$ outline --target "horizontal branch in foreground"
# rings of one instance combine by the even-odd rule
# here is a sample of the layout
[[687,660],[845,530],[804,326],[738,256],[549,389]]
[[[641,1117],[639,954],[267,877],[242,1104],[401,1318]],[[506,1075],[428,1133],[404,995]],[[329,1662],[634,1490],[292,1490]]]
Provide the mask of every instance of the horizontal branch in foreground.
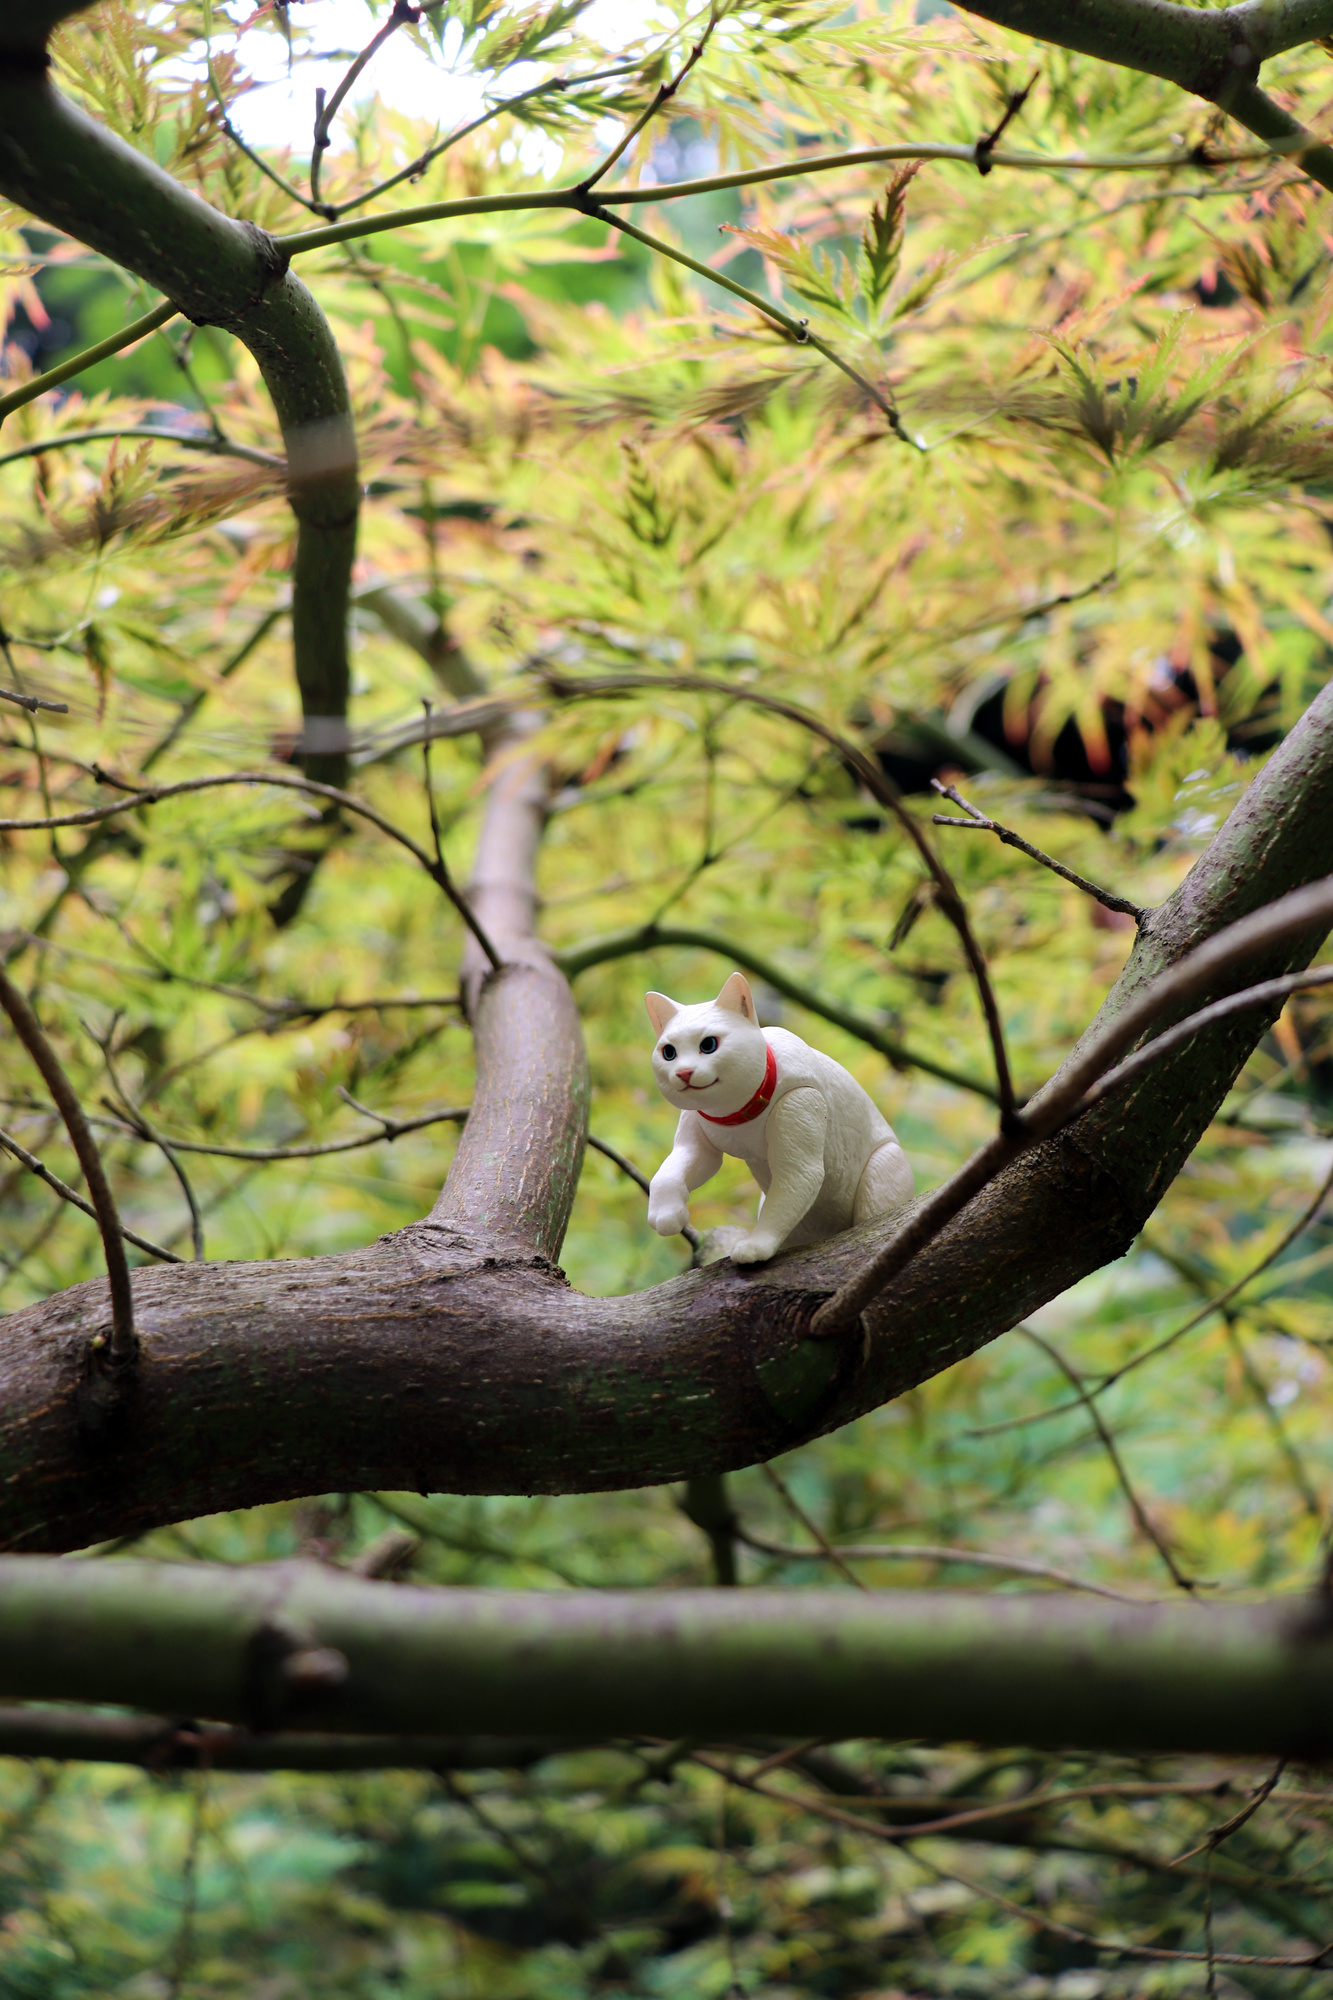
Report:
[[207,1726],[160,1716],[36,1705],[0,1707],[0,1757],[41,1758],[136,1765],[156,1771],[186,1769],[250,1771],[290,1770],[323,1772],[398,1768],[435,1770],[519,1769],[570,1745],[564,1741],[545,1738],[328,1734],[313,1732],[260,1732],[226,1726]]
[[1333,1751],[1333,1613],[1326,1601],[1255,1606],[1113,1605],[1087,1598],[908,1592],[530,1592],[419,1588],[371,1582],[310,1562],[247,1567],[0,1559],[0,1697],[139,1706],[253,1728],[389,1734],[502,1734],[515,1724],[539,1736],[825,1736],[922,1737],[1004,1744],[1324,1758]]

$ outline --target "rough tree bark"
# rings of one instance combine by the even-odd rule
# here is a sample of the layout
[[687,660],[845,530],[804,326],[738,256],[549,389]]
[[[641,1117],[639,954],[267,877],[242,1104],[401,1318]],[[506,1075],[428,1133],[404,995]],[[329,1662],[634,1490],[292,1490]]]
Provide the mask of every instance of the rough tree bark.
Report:
[[[504,763],[479,850],[480,907],[496,921],[498,946],[521,960],[479,980],[474,1007],[479,1069],[471,1136],[432,1216],[360,1252],[311,1260],[168,1267],[134,1274],[141,1362],[110,1410],[88,1391],[87,1336],[106,1316],[106,1282],[92,1280],[12,1317],[0,1330],[0,1419],[7,1445],[0,1532],[10,1549],[66,1549],[173,1519],[315,1491],[372,1487],[484,1492],[576,1491],[656,1483],[745,1465],[835,1427],[939,1371],[1126,1248],[1197,1141],[1257,1037],[1254,1017],[1217,1026],[1159,1065],[1139,1088],[1107,1102],[1006,1170],[904,1271],[866,1316],[867,1339],[824,1343],[803,1337],[813,1312],[883,1236],[870,1228],[748,1270],[714,1264],[627,1299],[585,1299],[551,1266],[574,1187],[587,1108],[578,1018],[560,974],[522,934],[527,899],[512,869],[533,851],[541,800],[522,760]],[[1153,975],[1224,925],[1333,868],[1333,687],[1323,692],[1242,799],[1178,893],[1147,920],[1102,1019]],[[1237,976],[1238,983],[1307,959],[1319,940]],[[500,798],[509,786],[527,799],[516,812]]]
[[[513,742],[499,751],[477,861],[476,907],[505,964],[464,966],[479,1061],[475,1105],[445,1189],[429,1218],[358,1253],[300,1261],[176,1266],[134,1274],[140,1358],[111,1397],[99,1393],[88,1342],[106,1320],[106,1282],[83,1284],[12,1317],[0,1330],[0,1544],[27,1551],[67,1549],[201,1513],[333,1489],[416,1487],[465,1492],[560,1492],[662,1482],[744,1466],[841,1424],[944,1368],[1127,1247],[1204,1130],[1261,1029],[1252,1016],[1213,1028],[1159,1066],[1146,1083],[1088,1114],[1004,1172],[901,1274],[866,1315],[864,1339],[822,1343],[804,1337],[815,1308],[859,1267],[884,1233],[871,1228],[749,1270],[715,1264],[628,1299],[584,1299],[555,1268],[586,1136],[588,1084],[580,1026],[566,981],[533,935],[533,869],[543,810],[540,775]],[[301,532],[326,566],[324,604],[351,557],[350,524],[337,513],[355,483],[338,441],[350,436],[344,384],[321,317],[291,274],[272,267],[263,239],[212,212],[56,98],[45,78],[39,29],[73,8],[55,0],[0,30],[0,185],[41,215],[148,275],[199,317],[216,317],[254,345],[289,431]],[[1333,869],[1333,690],[1324,692],[1246,794],[1178,894],[1148,918],[1102,1016],[1224,924]],[[1169,16],[1172,34],[1216,17],[1147,0],[1115,0],[1122,18]],[[311,467],[307,521],[298,446],[306,432],[337,447]],[[1238,982],[1305,961],[1319,940],[1244,971]],[[331,625],[322,628],[319,674],[340,672]],[[131,236],[145,186],[154,218],[137,247]],[[1070,19],[1102,19],[1111,0],[1085,0]]]

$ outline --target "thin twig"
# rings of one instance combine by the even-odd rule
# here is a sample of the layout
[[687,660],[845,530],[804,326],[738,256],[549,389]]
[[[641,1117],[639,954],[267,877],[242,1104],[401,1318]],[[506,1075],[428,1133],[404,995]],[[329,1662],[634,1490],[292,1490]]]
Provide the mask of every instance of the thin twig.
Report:
[[812,346],[859,387],[883,415],[895,437],[920,451],[920,442],[905,430],[895,404],[821,337],[811,331],[807,319],[793,317],[717,269],[694,258],[667,241],[651,235],[601,207],[597,197],[588,197],[585,213],[659,254],[686,267],[708,282],[732,293],[779,327],[798,344]]
[[579,184],[583,191],[588,192],[607,174],[662,107],[674,96],[703,55],[718,19],[715,7],[710,9],[709,17],[699,38],[679,72],[672,78],[661,84],[647,107],[630,125],[615,146],[598,167]]
[[262,1163],[286,1160],[311,1159],[363,1149],[441,1122],[465,1122],[471,1108],[467,1106],[447,1107],[399,1121],[356,1105],[364,1114],[377,1120],[382,1130],[345,1140],[308,1145],[283,1146],[270,1148],[245,1148],[191,1140],[172,1135],[166,1138],[154,1133],[153,1143],[171,1147],[181,1152]]
[[[316,117],[310,167],[311,198],[308,206],[333,220],[338,211],[320,201],[319,180],[323,154],[329,146],[332,121],[353,85],[381,46],[391,37],[400,25],[417,22],[432,7],[411,5],[409,0],[394,0],[394,6],[387,20],[355,58],[326,104],[323,88],[316,91]],[[433,0],[437,8],[442,0]]]
[[999,140],[1013,120],[1021,110],[1039,79],[1040,71],[1036,71],[1027,85],[1020,91],[1010,94],[1003,114],[994,129],[977,140],[974,149],[974,157],[978,172],[984,177],[992,171],[992,157]]
[[820,1552],[854,1588],[864,1591],[869,1587],[848,1567],[812,1518],[802,1507],[778,1472],[769,1463],[763,1463],[760,1468],[790,1511],[817,1543]]
[[[983,1145],[964,1165],[914,1207],[863,1268],[816,1311],[809,1330],[816,1337],[836,1337],[856,1326],[867,1303],[1004,1167],[1097,1102],[1111,1088],[1197,1032],[1200,1025],[1255,1002],[1256,987],[1205,1009],[1129,1057],[1119,1060],[1164,1014],[1189,1004],[1258,952],[1306,939],[1333,918],[1333,876],[1291,892],[1225,928],[1152,979],[1110,1019],[1090,1030],[1058,1072],[999,1133]],[[1318,983],[1330,975],[1328,970],[1305,976]],[[1266,991],[1282,982],[1265,982]]]
[[958,1547],[905,1544],[836,1545],[828,1551],[775,1544],[740,1527],[737,1538],[756,1551],[784,1560],[819,1560],[831,1555],[846,1561],[901,1561],[970,1566],[1049,1582],[1126,1603],[1142,1603],[1145,1599],[1079,1578],[1064,1571],[1018,1557],[1009,1557]]
[[914,1848],[913,1858],[942,1880],[955,1882],[971,1891],[977,1898],[1011,1914],[1032,1927],[1105,1954],[1143,1962],[1194,1963],[1294,1969],[1319,1969],[1328,1964],[1333,1953],[1333,1941],[1300,1957],[1261,1956],[1232,1953],[1193,1952],[1138,1945],[1103,1939],[1047,1916],[967,1877],[943,1867]]
[[1205,1852],[1211,1857],[1216,1848],[1243,1826],[1264,1804],[1277,1785],[1286,1767],[1287,1758],[1278,1761],[1274,1769],[1258,1788],[1243,1808],[1209,1833],[1204,1842],[1176,1858],[1171,1866],[1179,1866]]
[[[111,1315],[110,1353],[115,1360],[128,1363],[137,1353],[129,1269],[124,1250],[122,1227],[98,1149],[80,1103],[28,1000],[0,967],[0,1003],[47,1086],[65,1124],[73,1148],[83,1172],[102,1237],[110,1293]],[[100,1332],[90,1344],[95,1348],[107,1344]]]
[[171,301],[163,300],[149,312],[112,335],[0,397],[0,422],[14,410],[23,406],[77,374],[134,344],[177,316],[179,310]]
[[0,687],[0,700],[8,701],[31,713],[42,711],[60,714],[69,714],[68,704],[50,701],[27,694]]
[[[0,1128],[0,1143],[31,1172],[40,1179],[65,1201],[78,1208],[92,1219],[98,1220],[96,1211],[86,1199],[57,1176],[38,1158],[29,1152],[5,1128]],[[172,1252],[139,1235],[122,1224],[119,1231],[126,1240],[150,1255],[164,1262],[179,1263],[183,1261]]]
[[144,424],[127,424],[53,434],[0,454],[0,467],[71,446],[130,437],[170,443],[209,454],[230,456],[285,475],[287,468],[286,460],[281,456],[239,443],[220,433],[192,433]]
[[[863,165],[900,161],[955,161],[975,167],[975,145],[912,143],[814,156],[690,181],[655,183],[598,192],[596,206],[650,203],[684,198]],[[462,198],[389,211],[381,215],[345,220],[276,239],[279,248],[289,256],[389,230],[479,214],[570,208],[586,212],[587,197],[580,185],[532,192]],[[1197,148],[1157,155],[1050,155],[995,152],[991,165],[1042,172],[1073,170],[1094,172],[1193,169],[1270,160],[1281,145],[1200,159]]]
[[[1315,1218],[1333,1187],[1333,1164],[1314,1197],[1274,1246],[1254,1265],[1220,1293],[1210,1299],[1171,1332],[1089,1386],[1086,1394],[1097,1398],[1135,1370],[1160,1355],[1195,1328],[1221,1310],[1284,1254]],[[1080,1408],[1082,1399],[1073,1399],[1047,1409],[971,1430],[967,1435],[979,1438],[1035,1423]],[[1204,1288],[1195,1278],[1196,1289]]]
[[140,1109],[130,1100],[117,1075],[112,1047],[113,1026],[101,1044],[108,1074],[119,1101],[101,1100],[114,1115],[125,1118],[141,1138],[161,1151],[179,1184],[189,1212],[193,1259],[197,1262],[205,1261],[205,1242],[201,1212],[190,1182],[170,1142],[155,1130]]
[[958,805],[968,817],[962,819],[937,813],[932,816],[935,825],[970,827],[991,832],[1004,844],[1022,852],[1093,898],[1109,910],[1130,916],[1140,925],[1148,911],[1085,878],[1025,840],[1021,836],[987,816],[962,796],[953,785],[945,785],[933,777],[930,782],[935,790]]
[[[396,173],[361,193],[335,205],[336,215],[341,217],[406,181],[419,179],[436,159],[495,118],[549,93],[564,93],[632,73],[640,68],[639,62],[624,62],[577,77],[557,76],[546,80],[510,97],[489,102],[485,110],[430,146]],[[303,197],[298,197],[304,206],[311,206]]]
[[973,934],[963,901],[951,876],[920,825],[905,806],[896,785],[865,751],[835,730],[810,710],[747,686],[733,685],[704,676],[630,674],[569,679],[546,667],[542,676],[552,693],[561,699],[589,698],[633,692],[648,687],[721,694],[788,719],[823,740],[845,761],[876,801],[893,814],[916,849],[936,885],[939,906],[956,931],[974,977],[990,1037],[996,1072],[1002,1132],[1012,1128],[1016,1106],[997,1001],[983,955]]
[[[637,1186],[647,1196],[650,1191],[650,1184],[637,1167],[615,1148],[589,1132],[586,1141],[587,1145],[607,1158]],[[678,1233],[689,1243],[693,1252],[698,1250],[702,1240],[698,1233],[687,1220]]]
[[1137,1525],[1157,1551],[1176,1585],[1191,1594],[1199,1587],[1197,1581],[1188,1577],[1180,1570],[1168,1545],[1139,1499],[1121,1458],[1113,1436],[1077,1371],[1051,1342],[1027,1325],[1018,1329],[1045,1353],[1071,1384],[1094,1426]]

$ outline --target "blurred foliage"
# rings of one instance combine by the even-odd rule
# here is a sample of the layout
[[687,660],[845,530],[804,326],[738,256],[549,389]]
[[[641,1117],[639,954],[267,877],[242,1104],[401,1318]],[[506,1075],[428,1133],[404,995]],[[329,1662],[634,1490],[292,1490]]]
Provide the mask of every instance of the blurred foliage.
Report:
[[[633,211],[651,232],[782,298],[897,406],[913,447],[811,349],[587,219],[551,212],[466,217],[313,254],[300,267],[336,326],[351,378],[368,483],[355,610],[355,788],[420,839],[428,834],[422,753],[400,737],[447,689],[373,607],[385,585],[423,609],[498,691],[532,690],[531,668],[706,672],[802,701],[874,745],[915,789],[947,772],[992,815],[1141,904],[1167,896],[1330,668],[1329,225],[1295,172],[1251,157],[1205,170],[858,168]],[[1198,1959],[1118,1959],[1116,1941],[1163,1952],[1220,1952],[1289,1957],[1333,1937],[1324,1781],[1294,1773],[1213,1854],[1206,1843],[1266,1774],[1233,1764],[1055,1757],[848,1744],[761,1775],[755,1746],[583,1746],[519,1772],[247,1778],[0,1763],[0,1992],[6,1996],[555,1996],[1016,1994],[1032,2000],[1202,1993]],[[1305,1588],[1329,1513],[1331,1227],[1317,1218],[1218,1314],[1206,1303],[1273,1254],[1333,1167],[1333,1042],[1323,999],[1291,1004],[1131,1255],[1040,1313],[1033,1326],[1094,1388],[1203,1312],[1198,1324],[1098,1396],[1114,1460],[1048,1350],[1019,1331],[780,1468],[798,1515],[757,1469],[731,1480],[743,1584],[836,1583],[813,1540],[982,1551],[1142,1598],[1173,1589],[1164,1559],[1210,1596]],[[460,926],[412,860],[365,825],[348,825],[288,928],[269,909],[305,823],[289,795],[239,787],[60,833],[4,833],[4,921],[21,975],[97,1123],[126,1222],[180,1256],[191,1240],[179,1179],[143,1125],[188,1147],[317,1146],[376,1131],[356,1104],[403,1119],[469,1099],[471,1047],[453,1003]],[[0,766],[11,818],[107,800],[98,772],[164,778],[284,767],[298,722],[285,631],[292,525],[271,471],[129,434],[145,421],[271,452],[278,434],[249,357],[219,330],[179,328],[9,418],[0,441],[0,612],[12,685],[70,705],[67,718],[4,712]],[[671,1123],[650,1085],[641,990],[715,991],[730,937],[934,1059],[985,1081],[987,1044],[952,934],[922,896],[919,863],[820,745],[734,699],[663,692],[553,712],[543,739],[556,779],[541,872],[544,936],[562,948],[654,918],[712,931],[720,954],[675,948],[596,964],[577,983],[594,1072],[594,1131],[651,1172]],[[833,17],[796,0],[723,15],[671,113],[616,171],[658,179],[903,140],[972,144],[1031,73],[1031,49],[975,22],[866,7]],[[137,1552],[236,1563],[301,1552],[347,1563],[394,1525],[418,1538],[406,1575],[443,1584],[660,1588],[708,1582],[710,1547],[669,1492],[532,1500],[344,1494],[158,1530]],[[475,71],[496,100],[535,91],[447,149],[392,195],[405,203],[538,188],[585,170],[679,63],[701,23],[668,18],[599,83],[554,85],[616,62],[563,11],[451,6],[412,29],[422,62]],[[229,212],[290,232],[310,217],[228,140],[217,114],[246,84],[233,16],[199,8],[104,5],[61,33],[59,79],[109,125]],[[1117,920],[982,834],[941,833],[994,969],[1019,1083],[1034,1088],[1093,1014],[1131,941]],[[301,1256],[354,1246],[423,1214],[447,1169],[455,1127],[443,1123],[352,1153],[273,1163],[179,1150],[214,1258]],[[1233,137],[1168,86],[1044,49],[1039,83],[1005,142],[1046,154],[1158,154]],[[762,1008],[847,1063],[892,1119],[925,1186],[945,1176],[989,1130],[987,1101],[881,1057],[760,985]],[[0,250],[14,333],[61,314],[88,340],[145,302],[88,252],[8,216]],[[681,1269],[686,1247],[649,1234],[638,1189],[590,1152],[564,1257],[574,1283],[610,1295]],[[16,1308],[101,1269],[94,1227],[13,1162],[0,1179],[4,1304]],[[420,157],[433,134],[390,107],[358,103],[335,124],[325,198],[349,204]],[[486,754],[468,734],[434,745],[430,777],[454,874],[467,875]],[[68,1181],[77,1171],[35,1076],[8,1043],[0,1073],[6,1127]],[[854,1558],[866,1585],[1041,1587],[975,1564]],[[1321,1975],[1217,1966],[1220,1994],[1315,1996]],[[1319,123],[1327,56],[1310,49],[1276,65],[1286,102]],[[699,1226],[746,1218],[754,1195],[735,1162],[694,1203]],[[261,13],[247,32],[290,34],[297,68],[320,38],[315,9]],[[1002,1808],[949,1838],[876,1832],[971,1808]],[[303,189],[300,153],[267,162]]]

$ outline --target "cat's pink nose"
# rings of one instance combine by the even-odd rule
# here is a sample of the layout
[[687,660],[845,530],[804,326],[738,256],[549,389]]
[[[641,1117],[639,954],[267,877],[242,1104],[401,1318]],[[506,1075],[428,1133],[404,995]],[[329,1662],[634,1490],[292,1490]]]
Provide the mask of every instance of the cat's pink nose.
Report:
[[693,1067],[689,1068],[678,1068],[675,1073],[682,1080],[687,1084],[694,1073]]

